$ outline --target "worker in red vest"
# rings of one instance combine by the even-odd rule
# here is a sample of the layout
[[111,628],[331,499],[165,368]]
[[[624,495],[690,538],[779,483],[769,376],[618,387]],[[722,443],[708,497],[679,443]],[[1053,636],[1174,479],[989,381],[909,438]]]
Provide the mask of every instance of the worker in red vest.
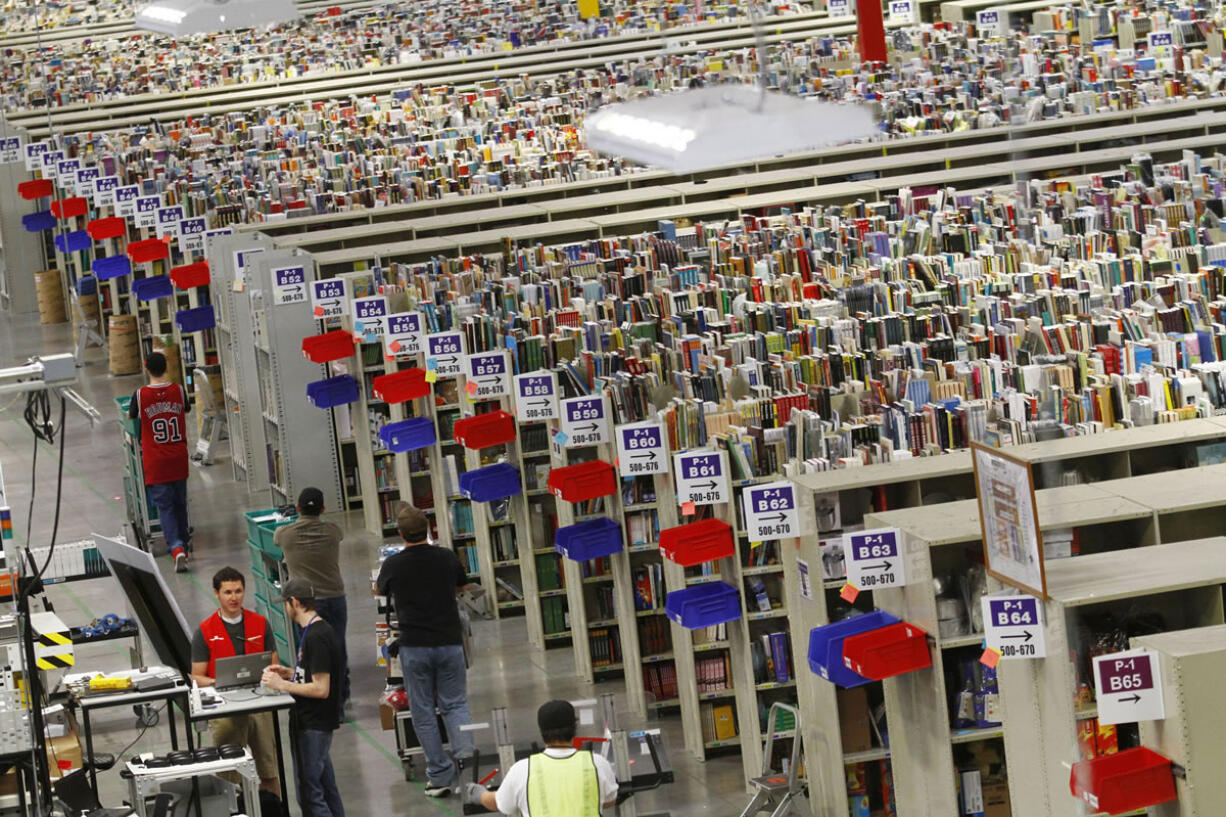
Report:
[[[278,664],[273,635],[270,625],[264,617],[243,607],[245,596],[245,578],[241,572],[227,565],[213,576],[213,588],[218,604],[218,610],[202,622],[193,635],[191,647],[192,679],[200,686],[214,686],[216,677],[215,662],[221,658],[272,651],[271,664]],[[208,722],[215,745],[231,743],[250,747],[262,789],[277,795],[280,791],[279,770],[277,762],[275,736],[271,713],[265,712],[260,714],[213,719]]]
[[148,385],[136,390],[129,406],[129,418],[140,420],[140,442],[146,492],[158,509],[158,517],[168,550],[174,561],[176,573],[188,570],[188,552],[190,548],[190,531],[187,515],[187,481],[189,469],[189,456],[186,428],[186,413],[191,409],[184,388],[167,377],[167,360],[161,352],[153,352],[146,359],[145,367],[150,379]]

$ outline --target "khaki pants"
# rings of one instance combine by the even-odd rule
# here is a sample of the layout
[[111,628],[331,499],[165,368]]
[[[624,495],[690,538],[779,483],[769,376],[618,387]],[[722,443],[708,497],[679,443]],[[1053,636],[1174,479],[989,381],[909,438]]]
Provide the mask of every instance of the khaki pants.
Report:
[[[276,737],[271,713],[266,712],[256,714],[214,719],[209,721],[210,732],[215,745],[236,744],[249,748],[253,757],[257,772],[261,780],[279,779],[280,771],[277,764],[276,745]],[[235,783],[239,782],[238,775],[227,772],[223,777]]]

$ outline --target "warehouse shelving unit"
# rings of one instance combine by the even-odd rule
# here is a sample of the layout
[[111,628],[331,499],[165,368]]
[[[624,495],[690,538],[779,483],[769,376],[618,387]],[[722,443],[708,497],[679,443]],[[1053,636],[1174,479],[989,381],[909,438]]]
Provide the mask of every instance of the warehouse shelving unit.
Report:
[[[44,245],[40,240],[41,234],[27,232],[22,223],[22,216],[35,212],[38,206],[38,201],[26,201],[14,196],[8,196],[0,216],[0,307],[14,313],[28,313],[38,310],[33,274],[40,267]],[[31,172],[25,170],[25,165],[21,161],[13,163],[0,163],[0,186],[9,191],[16,191],[19,184],[32,178]],[[29,139],[27,131],[10,123],[5,118],[0,118],[0,138],[21,138],[23,146]]]

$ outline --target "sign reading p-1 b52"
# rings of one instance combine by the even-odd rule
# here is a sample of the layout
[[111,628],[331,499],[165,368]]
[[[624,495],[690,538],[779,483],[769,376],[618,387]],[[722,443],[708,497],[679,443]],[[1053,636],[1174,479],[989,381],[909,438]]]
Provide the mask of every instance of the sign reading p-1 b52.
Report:
[[1023,659],[1042,658],[1046,656],[1045,640],[1039,598],[1028,595],[1010,595],[1006,596],[985,596],[982,600],[986,642],[988,647],[998,651],[1002,659]]
[[843,543],[847,572],[847,581],[856,588],[864,590],[880,589],[906,585],[905,567],[901,552],[899,531],[894,527],[845,533]]
[[621,475],[627,477],[664,473],[668,473],[669,467],[663,424],[644,422],[620,426],[616,428],[616,439],[618,451],[618,464]]

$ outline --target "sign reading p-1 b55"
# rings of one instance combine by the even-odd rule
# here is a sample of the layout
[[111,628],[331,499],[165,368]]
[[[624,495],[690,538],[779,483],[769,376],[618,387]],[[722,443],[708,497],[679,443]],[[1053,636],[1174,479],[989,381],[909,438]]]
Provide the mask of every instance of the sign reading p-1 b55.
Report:
[[619,471],[623,477],[628,477],[664,473],[668,473],[669,467],[663,424],[645,422],[616,427]]
[[743,509],[746,525],[747,534],[751,542],[761,542],[795,537],[801,534],[794,485],[788,481],[778,481],[748,488],[743,493]]
[[844,534],[844,555],[847,567],[847,581],[856,588],[864,590],[880,589],[906,585],[905,567],[901,552],[899,531],[894,528],[883,528]]
[[1023,659],[1042,658],[1046,656],[1045,639],[1039,598],[1027,595],[1010,595],[1006,596],[985,596],[982,600],[986,642],[988,647],[999,652],[1002,659]]

